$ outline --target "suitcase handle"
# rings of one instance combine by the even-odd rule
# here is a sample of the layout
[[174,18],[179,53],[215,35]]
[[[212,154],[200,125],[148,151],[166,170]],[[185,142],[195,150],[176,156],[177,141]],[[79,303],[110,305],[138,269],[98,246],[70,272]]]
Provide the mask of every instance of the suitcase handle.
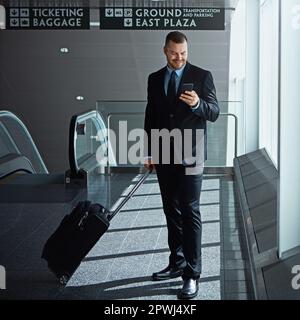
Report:
[[154,170],[150,169],[152,170],[147,171],[143,176],[137,183],[134,187],[124,199],[117,207],[116,209],[110,212],[109,213],[107,216],[108,220],[110,221],[122,208],[128,201],[133,195],[137,190],[144,182],[152,172]]

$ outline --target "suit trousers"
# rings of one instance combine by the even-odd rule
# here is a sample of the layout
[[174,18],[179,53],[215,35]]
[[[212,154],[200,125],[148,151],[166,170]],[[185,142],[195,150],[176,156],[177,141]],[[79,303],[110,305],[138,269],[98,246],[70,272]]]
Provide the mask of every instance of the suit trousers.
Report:
[[168,243],[170,251],[169,262],[169,266],[183,269],[183,279],[190,278],[199,279],[202,269],[201,249],[202,227],[200,209],[200,197],[203,177],[202,173],[195,175],[186,175],[186,168],[182,165],[171,164],[169,165],[160,165],[156,165],[156,170],[162,198],[164,212],[166,217],[168,232]]

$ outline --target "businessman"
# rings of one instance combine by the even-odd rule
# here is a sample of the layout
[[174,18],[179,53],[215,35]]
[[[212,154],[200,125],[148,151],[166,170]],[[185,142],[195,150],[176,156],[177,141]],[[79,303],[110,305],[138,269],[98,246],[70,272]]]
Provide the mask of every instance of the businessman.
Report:
[[[210,72],[188,63],[188,48],[187,37],[183,33],[175,31],[168,34],[165,41],[164,52],[168,65],[148,77],[148,100],[145,118],[145,130],[147,134],[148,153],[145,159],[145,167],[150,170],[155,167],[160,188],[164,212],[166,217],[168,232],[168,245],[170,250],[169,261],[166,268],[158,272],[153,273],[152,279],[157,281],[180,277],[183,279],[183,286],[178,294],[178,299],[191,299],[197,296],[199,288],[198,284],[202,270],[201,249],[202,227],[200,211],[200,196],[202,184],[203,163],[206,159],[206,121],[215,122],[219,115],[219,108],[212,76]],[[192,131],[191,141],[193,157],[196,153],[195,161],[191,163],[182,156],[182,161],[176,161],[176,146],[174,139],[170,139],[170,161],[166,164],[162,155],[165,149],[160,142],[158,146],[153,146],[153,131],[166,129],[170,132],[176,129],[183,133],[188,129]],[[204,132],[203,147],[197,154],[197,141],[195,137],[197,131]],[[187,169],[194,169],[194,174],[187,174]],[[190,90],[186,91],[181,90],[190,86]],[[181,141],[186,141],[183,137]]]

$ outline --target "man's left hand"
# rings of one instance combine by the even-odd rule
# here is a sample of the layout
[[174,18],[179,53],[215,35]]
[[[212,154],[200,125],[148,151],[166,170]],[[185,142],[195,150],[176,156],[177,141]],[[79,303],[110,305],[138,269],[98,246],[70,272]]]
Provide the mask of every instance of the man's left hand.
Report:
[[180,95],[179,99],[186,103],[189,107],[193,108],[194,107],[198,104],[199,100],[199,98],[196,92],[194,90],[192,91],[186,91]]

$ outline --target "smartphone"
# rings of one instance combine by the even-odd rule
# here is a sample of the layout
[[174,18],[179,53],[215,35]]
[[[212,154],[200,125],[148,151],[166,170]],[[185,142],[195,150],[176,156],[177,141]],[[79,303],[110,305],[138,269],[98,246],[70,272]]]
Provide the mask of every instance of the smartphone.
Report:
[[193,83],[183,83],[181,87],[181,94],[185,92],[186,91],[193,91],[194,85]]

